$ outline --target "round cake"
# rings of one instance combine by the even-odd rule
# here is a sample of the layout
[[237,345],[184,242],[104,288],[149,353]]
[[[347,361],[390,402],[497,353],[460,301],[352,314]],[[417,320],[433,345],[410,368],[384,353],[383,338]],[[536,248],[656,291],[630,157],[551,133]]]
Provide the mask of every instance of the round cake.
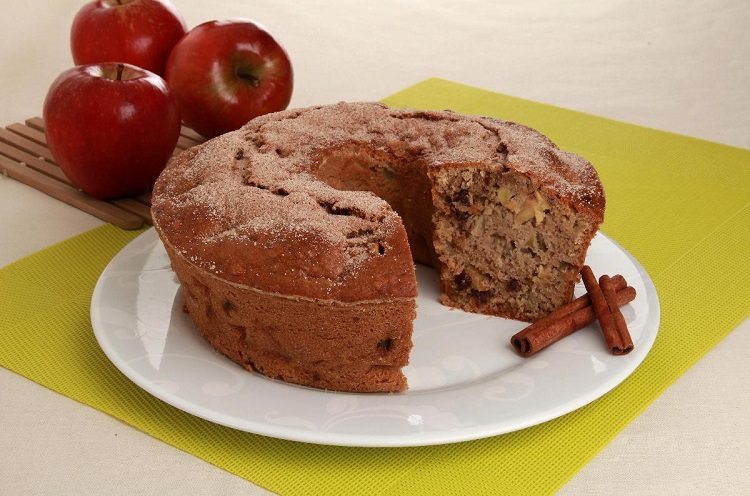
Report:
[[562,151],[538,132],[515,123],[453,113],[392,109],[375,103],[342,103],[265,115],[232,132],[185,151],[169,164],[155,184],[152,200],[152,218],[183,288],[185,307],[205,338],[219,351],[250,370],[291,383],[342,391],[402,391],[408,386],[401,370],[408,362],[417,291],[413,261],[429,264],[440,270],[441,303],[466,310],[531,321],[569,301],[589,244],[603,219],[604,195],[597,173],[585,159]]

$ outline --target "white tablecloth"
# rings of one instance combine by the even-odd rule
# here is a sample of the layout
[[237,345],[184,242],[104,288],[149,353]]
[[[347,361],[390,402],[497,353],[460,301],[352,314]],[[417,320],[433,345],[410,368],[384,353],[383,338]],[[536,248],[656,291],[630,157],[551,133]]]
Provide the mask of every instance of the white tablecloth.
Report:
[[[287,47],[295,67],[294,107],[345,100],[376,100],[428,77],[438,76],[512,95],[742,147],[750,147],[750,1],[666,1],[534,2],[446,1],[314,2],[174,0],[190,27],[211,19],[244,16],[262,22]],[[52,392],[6,370],[0,368],[0,494],[265,494],[264,490],[76,402]],[[672,386],[563,488],[560,494],[750,494],[750,383],[747,379],[750,360],[750,322],[746,321]],[[4,3],[0,19],[0,123],[7,124],[40,113],[46,89],[57,74],[72,65],[67,42],[70,24],[81,0],[27,0]],[[100,224],[98,220],[0,175],[0,266]]]

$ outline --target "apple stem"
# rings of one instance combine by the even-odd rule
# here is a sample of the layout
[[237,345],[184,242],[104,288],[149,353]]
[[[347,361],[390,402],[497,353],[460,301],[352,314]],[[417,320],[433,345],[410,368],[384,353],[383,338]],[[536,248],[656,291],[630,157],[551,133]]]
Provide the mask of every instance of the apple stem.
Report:
[[116,80],[121,80],[123,71],[124,70],[124,66],[122,63],[118,63],[117,66]]

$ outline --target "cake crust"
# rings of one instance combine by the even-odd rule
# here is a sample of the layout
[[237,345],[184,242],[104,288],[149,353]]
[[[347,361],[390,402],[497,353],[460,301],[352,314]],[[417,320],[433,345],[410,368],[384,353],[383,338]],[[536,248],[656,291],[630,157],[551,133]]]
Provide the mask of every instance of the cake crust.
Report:
[[298,297],[270,293],[227,281],[202,270],[198,270],[167,242],[165,247],[172,261],[172,268],[182,282],[184,307],[206,340],[217,350],[244,368],[286,382],[324,389],[357,392],[389,392],[406,390],[407,381],[400,369],[407,365],[411,348],[411,322],[416,316],[414,298],[396,298],[352,303]]

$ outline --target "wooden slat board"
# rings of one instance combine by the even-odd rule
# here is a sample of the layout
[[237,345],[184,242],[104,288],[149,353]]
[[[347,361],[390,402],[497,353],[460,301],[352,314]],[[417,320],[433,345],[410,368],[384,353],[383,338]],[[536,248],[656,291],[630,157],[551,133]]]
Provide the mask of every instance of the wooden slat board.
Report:
[[[150,210],[150,192],[131,198],[124,198],[108,201],[97,200],[82,192],[71,183],[56,163],[47,145],[44,130],[44,121],[39,117],[32,117],[22,123],[15,123],[0,129],[0,173],[15,179],[57,199],[108,222],[125,229],[137,229],[152,222]],[[204,141],[202,137],[189,128],[183,126],[173,155]]]

